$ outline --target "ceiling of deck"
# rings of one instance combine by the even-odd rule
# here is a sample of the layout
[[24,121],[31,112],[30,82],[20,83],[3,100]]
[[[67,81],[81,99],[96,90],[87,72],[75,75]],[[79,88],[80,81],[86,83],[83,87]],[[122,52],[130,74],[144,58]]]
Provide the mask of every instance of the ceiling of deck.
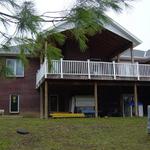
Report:
[[105,29],[102,32],[98,33],[92,37],[89,37],[88,45],[88,49],[84,53],[79,50],[79,47],[76,41],[72,39],[67,38],[66,42],[62,48],[62,52],[64,56],[65,59],[86,59],[107,59],[112,58],[117,55],[126,50],[132,46],[132,43],[126,39],[125,39],[118,35],[112,32]]

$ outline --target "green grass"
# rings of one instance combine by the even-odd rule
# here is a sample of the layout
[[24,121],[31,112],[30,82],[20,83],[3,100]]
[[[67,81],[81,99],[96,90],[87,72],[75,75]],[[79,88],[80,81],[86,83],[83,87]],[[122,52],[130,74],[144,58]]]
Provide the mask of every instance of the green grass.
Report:
[[[94,119],[89,118],[85,119],[55,119],[43,120],[31,118],[0,118],[0,150],[150,150],[150,135],[147,134],[147,118],[102,118]],[[27,135],[20,135],[15,132],[19,128],[25,128],[31,133]]]

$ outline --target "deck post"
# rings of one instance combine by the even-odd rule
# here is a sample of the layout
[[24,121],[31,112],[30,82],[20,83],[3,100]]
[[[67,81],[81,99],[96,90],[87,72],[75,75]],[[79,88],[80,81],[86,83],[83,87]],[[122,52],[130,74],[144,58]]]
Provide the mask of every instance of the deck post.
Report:
[[139,68],[139,64],[140,63],[136,62],[137,72],[137,79],[140,80]]
[[148,117],[148,121],[147,126],[148,134],[150,134],[150,105],[148,105],[147,109]]
[[117,55],[117,61],[119,64],[120,60],[120,55]]
[[45,86],[44,84],[45,88],[45,119],[48,119],[48,84],[46,80],[45,82]]
[[43,105],[44,107],[43,103],[44,105],[43,100],[43,89],[41,85],[40,88],[40,118],[43,119],[44,118]]
[[61,78],[63,78],[63,59],[62,58],[60,59],[61,63]]
[[133,50],[133,44],[130,48],[131,58],[131,62],[134,63]]
[[90,60],[89,59],[87,60],[88,64],[88,79],[91,79],[90,70]]
[[135,82],[134,87],[134,96],[135,110],[135,116],[138,116],[138,97],[137,88],[137,84]]
[[94,85],[94,91],[95,105],[95,116],[97,119],[98,115],[98,101],[97,88],[97,82],[95,82]]
[[45,78],[47,78],[48,68],[48,61],[46,57],[45,58],[44,64],[45,66]]
[[114,79],[116,79],[116,72],[115,61],[113,61],[113,71]]
[[48,69],[48,65],[47,56],[46,57],[47,51],[48,43],[49,42],[45,41],[45,57],[44,61],[45,69],[45,78],[47,78]]

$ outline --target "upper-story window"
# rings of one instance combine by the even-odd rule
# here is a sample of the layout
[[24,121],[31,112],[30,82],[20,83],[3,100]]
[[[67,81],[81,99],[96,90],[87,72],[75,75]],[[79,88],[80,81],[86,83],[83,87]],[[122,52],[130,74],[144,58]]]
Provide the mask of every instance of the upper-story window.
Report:
[[6,65],[8,69],[8,71],[7,76],[12,77],[24,77],[24,66],[21,60],[17,59],[6,59]]

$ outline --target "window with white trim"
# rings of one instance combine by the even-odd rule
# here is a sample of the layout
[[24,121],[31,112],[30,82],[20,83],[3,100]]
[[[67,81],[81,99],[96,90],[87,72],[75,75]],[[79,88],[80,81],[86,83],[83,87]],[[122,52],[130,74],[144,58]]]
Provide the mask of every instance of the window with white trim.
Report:
[[6,65],[8,69],[7,74],[7,76],[12,77],[24,77],[24,66],[21,60],[17,59],[6,59]]
[[10,95],[9,109],[9,112],[12,113],[19,113],[19,95],[18,95],[12,94],[14,95]]

